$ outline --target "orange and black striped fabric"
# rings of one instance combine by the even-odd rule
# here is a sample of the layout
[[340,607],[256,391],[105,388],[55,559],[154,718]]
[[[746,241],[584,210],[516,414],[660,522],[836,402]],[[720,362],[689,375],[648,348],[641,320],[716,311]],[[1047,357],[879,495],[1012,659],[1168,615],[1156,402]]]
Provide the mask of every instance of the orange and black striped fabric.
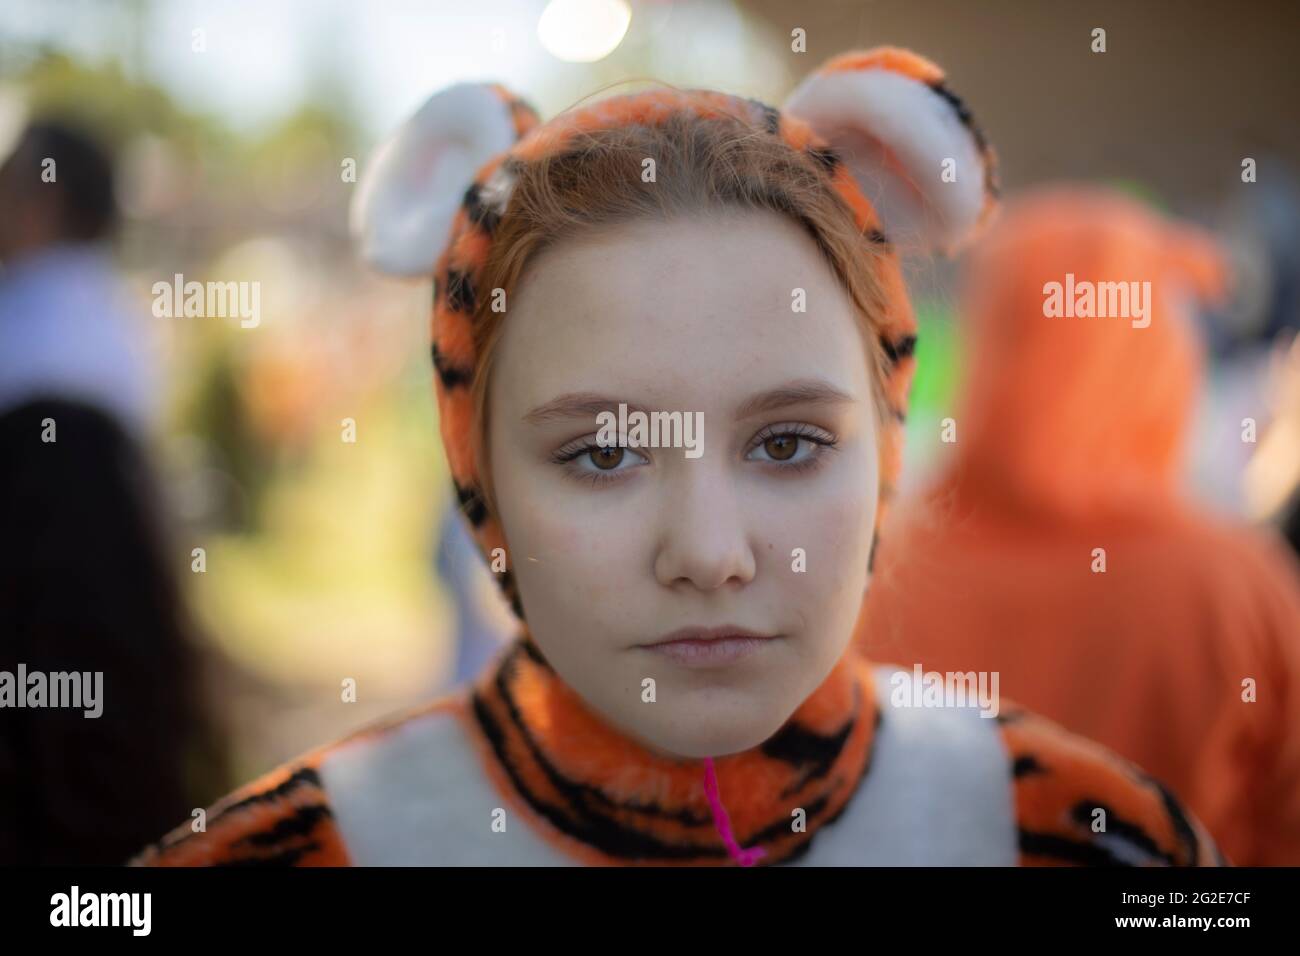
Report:
[[[496,807],[523,821],[525,833],[550,849],[548,861],[573,865],[735,865],[714,828],[700,781],[700,760],[669,760],[649,752],[595,716],[537,654],[532,642],[519,640],[469,689],[420,707],[291,761],[209,809],[203,833],[188,821],[134,858],[134,864],[170,866],[337,866],[355,863],[347,816],[335,814],[330,765],[345,748],[378,748],[419,722],[437,718],[453,724],[487,784],[475,812],[484,832]],[[1222,863],[1212,839],[1167,790],[1130,764],[1049,722],[1005,703],[993,724],[1004,758],[995,772],[1005,774],[1009,800],[993,814],[1008,816],[1006,860],[1024,865],[1186,866]],[[739,841],[768,850],[759,865],[817,862],[827,845],[850,838],[847,816],[873,811],[862,802],[878,740],[898,715],[877,702],[868,663],[850,654],[779,732],[758,748],[716,760],[718,779]],[[449,846],[431,848],[419,861],[428,865],[476,863],[474,855]],[[430,748],[416,753],[432,767],[447,767],[443,752]],[[430,799],[428,793],[395,794],[396,802]],[[804,830],[791,826],[795,810],[803,810]],[[943,799],[966,799],[959,786]],[[375,778],[364,785],[381,789],[389,782]],[[869,860],[872,847],[861,847],[861,859]]]

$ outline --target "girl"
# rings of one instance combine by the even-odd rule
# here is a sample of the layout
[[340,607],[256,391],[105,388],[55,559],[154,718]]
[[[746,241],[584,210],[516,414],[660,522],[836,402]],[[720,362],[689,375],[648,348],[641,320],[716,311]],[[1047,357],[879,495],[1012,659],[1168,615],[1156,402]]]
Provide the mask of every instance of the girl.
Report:
[[[994,720],[969,707],[912,709],[908,673],[873,668],[850,647],[883,507],[896,479],[916,328],[899,272],[901,249],[953,249],[990,214],[995,184],[992,152],[936,66],[904,50],[884,49],[836,56],[798,88],[783,110],[719,93],[657,89],[585,105],[542,125],[529,107],[497,86],[460,85],[433,97],[379,154],[358,197],[356,222],[366,257],[391,273],[435,274],[433,353],[443,438],[463,510],[523,626],[515,643],[469,688],[307,754],[235,793],[208,812],[205,833],[183,825],[139,857],[147,864],[756,865],[1100,863],[1203,864],[1218,858],[1207,835],[1157,783],[1103,751],[1003,702]],[[680,440],[597,442],[602,420],[639,410],[703,422],[698,458]]]

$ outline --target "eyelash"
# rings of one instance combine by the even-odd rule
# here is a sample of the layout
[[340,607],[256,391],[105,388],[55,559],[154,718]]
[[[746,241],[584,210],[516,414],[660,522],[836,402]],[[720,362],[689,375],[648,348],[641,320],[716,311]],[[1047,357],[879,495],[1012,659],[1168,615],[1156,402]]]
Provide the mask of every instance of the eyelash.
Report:
[[[745,449],[746,461],[748,455],[771,439],[779,437],[795,437],[797,455],[800,442],[808,442],[816,449],[799,461],[787,464],[774,460],[767,462],[785,474],[808,472],[821,467],[827,454],[838,447],[838,438],[830,432],[804,423],[767,425],[757,433]],[[553,453],[549,460],[564,467],[567,477],[597,487],[621,480],[621,474],[632,469],[624,468],[587,470],[571,466],[572,462],[602,447],[585,437],[563,445]],[[644,458],[632,448],[621,446],[626,451]]]

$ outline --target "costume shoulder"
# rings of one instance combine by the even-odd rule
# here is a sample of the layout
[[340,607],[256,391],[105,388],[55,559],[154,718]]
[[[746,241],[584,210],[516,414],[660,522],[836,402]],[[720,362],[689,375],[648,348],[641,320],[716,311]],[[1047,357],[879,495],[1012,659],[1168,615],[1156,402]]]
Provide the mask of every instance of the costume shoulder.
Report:
[[347,866],[353,864],[323,780],[322,765],[344,748],[367,746],[412,723],[419,717],[463,708],[462,695],[448,695],[393,714],[277,767],[218,801],[205,811],[205,828],[196,832],[194,820],[182,823],[128,861],[132,866]]
[[205,813],[204,829],[196,832],[194,821],[181,824],[130,860],[132,866],[342,866],[350,863],[318,774],[317,754],[286,763],[246,785],[214,804]]
[[1004,700],[998,722],[1012,762],[1020,865],[1151,866],[1213,866],[1226,864],[1208,833],[1163,785],[1112,751]]

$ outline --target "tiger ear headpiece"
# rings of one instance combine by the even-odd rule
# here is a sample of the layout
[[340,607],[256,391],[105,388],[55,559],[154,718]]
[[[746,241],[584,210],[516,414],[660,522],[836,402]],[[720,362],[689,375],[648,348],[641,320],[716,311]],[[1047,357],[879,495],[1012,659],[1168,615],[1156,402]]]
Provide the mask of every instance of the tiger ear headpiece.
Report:
[[[653,125],[680,111],[736,117],[815,160],[852,212],[858,227],[880,247],[876,263],[891,303],[885,315],[872,319],[891,368],[884,391],[894,419],[881,438],[882,511],[898,475],[907,392],[914,366],[915,320],[901,280],[898,255],[910,252],[952,253],[965,243],[990,216],[997,198],[995,156],[964,104],[947,87],[940,67],[905,49],[881,48],[834,56],[798,85],[780,110],[752,99],[711,91],[654,89],[584,104],[543,123],[527,103],[498,84],[462,83],[437,92],[378,149],[365,169],[351,208],[351,228],[363,259],[379,271],[400,276],[433,276],[435,285],[432,350],[442,435],[458,497],[485,555],[506,544],[500,527],[485,505],[473,452],[471,384],[475,360],[472,330],[480,277],[499,221],[507,214],[515,175],[521,165],[561,153],[584,130],[634,124]],[[512,573],[497,575],[518,617],[524,614]]]

